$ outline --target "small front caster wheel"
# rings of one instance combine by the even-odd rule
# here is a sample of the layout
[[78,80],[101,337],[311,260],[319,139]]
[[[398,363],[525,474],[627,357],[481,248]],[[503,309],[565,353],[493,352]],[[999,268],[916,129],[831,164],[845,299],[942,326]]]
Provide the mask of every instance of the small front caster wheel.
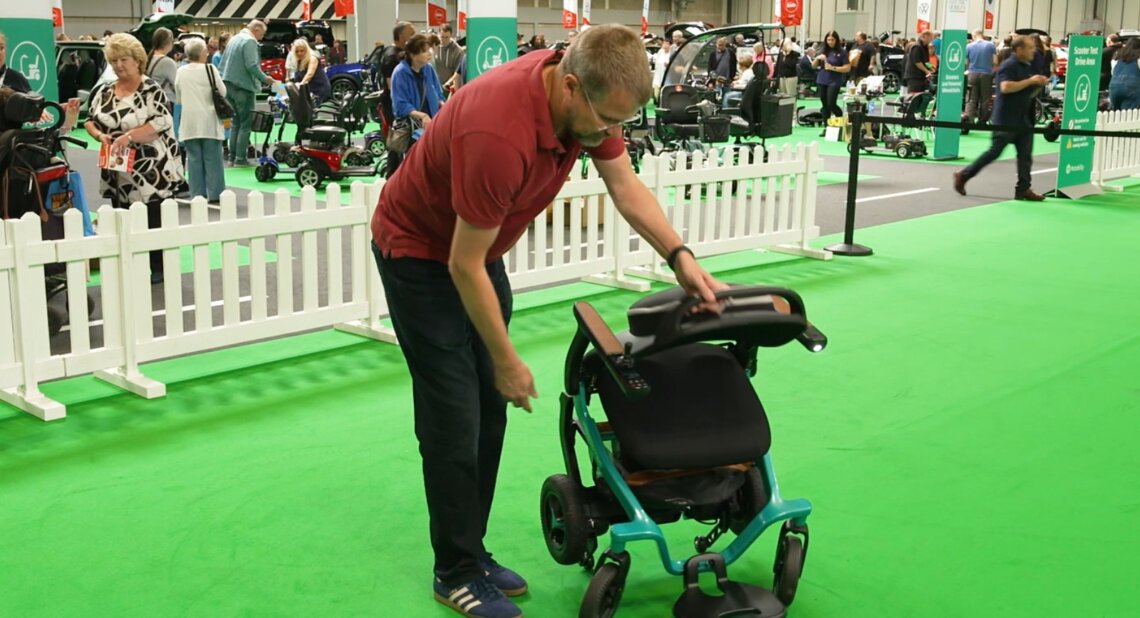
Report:
[[802,573],[805,555],[801,538],[788,534],[781,537],[779,542],[774,570],[773,590],[776,596],[786,607],[791,605],[794,600],[799,579]]
[[580,607],[579,618],[612,618],[615,614],[624,590],[625,578],[619,565],[612,563],[605,563],[595,572],[585,593]]

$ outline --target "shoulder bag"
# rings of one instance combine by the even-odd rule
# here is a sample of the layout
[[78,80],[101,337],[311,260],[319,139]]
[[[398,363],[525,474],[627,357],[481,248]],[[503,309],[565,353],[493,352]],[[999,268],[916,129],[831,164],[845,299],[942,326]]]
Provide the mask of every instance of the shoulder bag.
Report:
[[[387,149],[392,152],[405,153],[410,148],[414,131],[422,128],[422,122],[414,118],[410,114],[396,119],[390,129],[386,142]],[[426,88],[421,81],[420,86],[421,97],[420,104],[417,109],[422,109],[426,103]]]
[[218,90],[214,74],[217,69],[210,64],[205,64],[211,87],[214,108],[218,118],[224,120],[234,118],[235,111],[227,99]]

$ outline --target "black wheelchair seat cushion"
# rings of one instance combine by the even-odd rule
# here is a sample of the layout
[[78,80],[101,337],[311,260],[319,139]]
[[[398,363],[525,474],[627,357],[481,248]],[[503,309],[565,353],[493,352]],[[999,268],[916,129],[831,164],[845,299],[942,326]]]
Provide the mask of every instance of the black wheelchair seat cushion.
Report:
[[625,398],[609,373],[603,370],[599,373],[598,391],[607,416],[618,442],[621,463],[629,470],[677,470],[709,468],[757,460],[767,453],[771,442],[769,425],[761,403],[738,360],[723,347],[704,343],[694,343],[664,350],[637,360],[636,367],[651,388],[650,395],[636,402]]

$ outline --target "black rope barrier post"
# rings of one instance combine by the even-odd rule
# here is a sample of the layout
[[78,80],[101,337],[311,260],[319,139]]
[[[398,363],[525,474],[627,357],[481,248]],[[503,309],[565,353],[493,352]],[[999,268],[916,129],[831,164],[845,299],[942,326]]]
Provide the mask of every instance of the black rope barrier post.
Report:
[[856,208],[857,182],[862,136],[862,128],[865,111],[865,104],[861,101],[852,101],[847,107],[849,121],[851,128],[849,135],[849,150],[850,154],[849,175],[847,190],[846,217],[843,242],[830,245],[824,248],[834,254],[846,256],[868,256],[873,254],[872,248],[854,243],[854,232]]

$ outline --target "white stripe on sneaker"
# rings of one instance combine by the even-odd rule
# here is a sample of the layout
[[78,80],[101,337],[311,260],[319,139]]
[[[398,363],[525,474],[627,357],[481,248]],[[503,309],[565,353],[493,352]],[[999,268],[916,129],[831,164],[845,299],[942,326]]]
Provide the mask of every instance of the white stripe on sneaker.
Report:
[[463,587],[452,592],[449,596],[449,600],[463,611],[466,612],[482,604],[469,591],[467,587]]

